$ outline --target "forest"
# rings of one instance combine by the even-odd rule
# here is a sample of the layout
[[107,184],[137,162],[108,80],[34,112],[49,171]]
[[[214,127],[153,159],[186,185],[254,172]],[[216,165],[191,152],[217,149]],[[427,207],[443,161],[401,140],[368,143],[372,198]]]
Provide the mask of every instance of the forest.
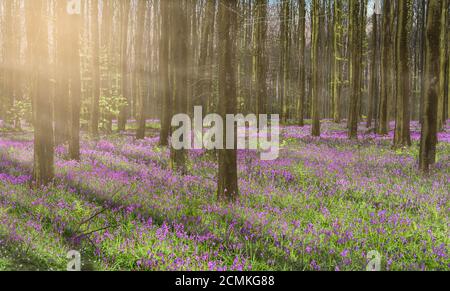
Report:
[[[22,270],[154,271],[450,271],[450,0],[39,0],[0,0],[0,271]],[[268,148],[277,155],[265,160]]]

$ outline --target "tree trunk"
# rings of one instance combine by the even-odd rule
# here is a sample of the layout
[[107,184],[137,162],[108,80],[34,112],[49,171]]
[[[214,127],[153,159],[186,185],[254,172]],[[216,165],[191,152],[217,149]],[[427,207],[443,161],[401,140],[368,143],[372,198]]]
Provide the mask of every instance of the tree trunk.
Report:
[[136,77],[138,78],[138,82],[136,92],[140,102],[140,111],[138,123],[138,127],[136,135],[136,139],[145,139],[146,128],[147,110],[146,111],[147,104],[147,100],[144,88],[145,59],[145,55],[143,47],[143,39],[145,24],[146,0],[138,0],[138,10],[136,42],[135,46],[136,64]]
[[122,14],[121,49],[121,57],[122,79],[122,83],[121,88],[122,96],[126,99],[128,104],[125,106],[121,106],[119,114],[118,123],[118,131],[125,131],[127,122],[130,99],[128,95],[128,60],[127,62],[128,56],[127,54],[128,50],[128,41],[129,19],[129,15],[131,3],[130,1],[122,1],[121,4],[122,10]]
[[69,44],[70,46],[70,67],[69,71],[70,77],[70,120],[69,155],[71,160],[80,160],[80,121],[81,99],[81,86],[80,41],[81,19],[80,15],[75,14],[67,16],[70,23],[68,27],[70,38]]
[[410,126],[410,93],[411,95],[410,84],[409,57],[408,35],[409,11],[408,0],[399,0],[399,4],[397,18],[396,54],[397,90],[396,89],[397,94],[396,101],[397,105],[396,124],[394,143],[394,145],[398,147],[411,145]]
[[320,0],[313,0],[312,5],[311,13],[312,24],[312,46],[311,50],[312,56],[311,64],[312,68],[312,100],[311,104],[312,118],[312,136],[319,137],[320,135],[320,119],[319,106],[320,90],[319,86],[321,78],[320,60],[319,55],[320,51],[319,44],[319,28],[321,24],[319,13],[320,13]]
[[[219,27],[218,31],[219,35],[218,41],[219,55],[219,111],[224,121],[227,114],[235,114],[237,106],[236,85],[236,71],[235,67],[236,59],[236,41],[237,19],[236,14],[237,4],[237,0],[220,0],[219,11]],[[236,200],[238,196],[237,161],[237,153],[236,149],[221,149],[219,153],[218,193],[219,199],[226,200]],[[226,137],[226,131],[224,128],[223,136]]]
[[358,103],[361,97],[361,75],[360,71],[361,67],[361,46],[360,48],[361,40],[360,15],[360,10],[361,8],[359,0],[350,0],[351,25],[351,29],[352,31],[350,39],[351,49],[351,64],[352,68],[351,72],[351,82],[352,90],[350,99],[349,122],[349,139],[357,139],[358,135],[358,117],[359,119]]
[[379,111],[379,120],[377,132],[380,134],[384,135],[388,134],[389,128],[389,116],[388,103],[391,97],[392,93],[392,73],[391,75],[392,67],[392,39],[391,14],[394,8],[393,7],[394,5],[392,0],[384,0],[383,17],[383,31],[384,35],[382,45],[382,68],[381,77],[381,93]]
[[93,39],[92,48],[92,64],[93,92],[91,109],[90,124],[90,132],[92,136],[98,136],[99,120],[99,116],[100,112],[99,103],[101,90],[100,89],[100,56],[99,52],[100,48],[99,40],[99,17],[98,0],[93,0],[92,4],[92,41]]
[[372,44],[372,51],[371,74],[370,87],[369,98],[368,111],[367,124],[367,128],[371,128],[374,116],[376,100],[378,100],[379,86],[379,82],[378,78],[379,74],[378,49],[378,16],[375,12],[373,15],[373,25],[372,23],[373,28],[372,35],[373,39]]
[[70,49],[69,44],[70,39],[66,29],[68,28],[67,17],[67,3],[63,1],[58,1],[56,9],[56,57],[56,92],[54,100],[55,136],[55,143],[58,145],[67,142],[69,138],[69,119],[67,118],[69,115],[69,76],[67,72],[69,56],[68,54]]
[[[177,2],[172,9],[173,17],[173,33],[174,65],[174,83],[175,87],[173,115],[186,114],[187,104],[187,71],[188,43],[188,25],[189,25],[185,3]],[[186,166],[186,149],[181,149],[177,150],[173,149],[171,151],[171,165],[173,170],[182,174],[186,174],[187,171]],[[182,136],[186,139],[190,139],[192,137]]]
[[447,42],[447,23],[448,9],[447,0],[442,0],[441,15],[440,48],[440,57],[439,55],[440,63],[439,88],[438,107],[438,131],[443,131],[446,120],[445,115],[445,101],[446,79],[446,70],[447,54],[446,50]]
[[442,0],[430,0],[427,14],[426,37],[426,43],[425,47],[426,51],[425,68],[425,89],[422,132],[419,164],[421,172],[428,173],[431,165],[435,163],[437,138],[437,114],[439,93],[440,47],[441,14]]
[[298,78],[299,86],[298,98],[297,113],[298,118],[299,126],[304,127],[304,108],[306,96],[305,84],[306,68],[305,54],[306,34],[306,6],[304,0],[300,0],[299,3],[299,48],[299,74]]
[[31,36],[28,40],[28,50],[29,56],[33,57],[30,61],[34,74],[30,91],[32,95],[34,115],[34,133],[34,162],[33,173],[34,181],[37,186],[45,185],[52,181],[54,174],[54,144],[52,110],[52,106],[49,89],[51,84],[50,82],[49,63],[48,29],[48,14],[46,1],[40,0],[34,0],[25,3],[27,14],[27,22],[28,35]]
[[342,37],[341,35],[342,31],[341,27],[342,23],[342,5],[341,1],[334,1],[334,24],[333,51],[333,78],[332,82],[333,90],[333,119],[335,123],[340,123],[341,119],[340,114],[341,92],[341,50],[340,48]]
[[162,110],[160,138],[160,146],[168,146],[169,142],[170,129],[171,115],[171,97],[169,85],[169,37],[170,31],[169,27],[170,23],[169,18],[169,5],[168,1],[161,1],[160,4],[161,25],[160,46],[159,60],[160,90],[162,101]]
[[256,0],[256,7],[257,13],[256,17],[258,20],[256,24],[256,29],[255,33],[256,35],[254,47],[255,59],[255,63],[254,67],[256,68],[255,76],[256,84],[257,100],[256,98],[257,103],[256,108],[257,115],[259,118],[259,114],[267,114],[267,60],[266,49],[267,27],[267,0]]

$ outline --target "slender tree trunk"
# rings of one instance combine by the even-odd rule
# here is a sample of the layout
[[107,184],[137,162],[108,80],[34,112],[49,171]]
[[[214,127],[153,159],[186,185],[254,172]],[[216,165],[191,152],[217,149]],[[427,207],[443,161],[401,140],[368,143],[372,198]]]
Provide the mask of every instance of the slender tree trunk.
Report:
[[170,24],[169,19],[169,5],[168,1],[161,1],[160,4],[161,26],[160,47],[159,60],[160,90],[162,101],[162,115],[160,137],[160,146],[168,146],[170,132],[171,112],[171,95],[169,89],[169,36],[170,32],[169,27]]
[[126,123],[127,123],[130,100],[128,94],[128,53],[128,41],[129,19],[129,15],[131,3],[130,1],[121,1],[122,13],[122,29],[121,34],[122,38],[121,43],[121,57],[122,79],[122,83],[121,88],[122,96],[126,99],[128,104],[124,106],[121,106],[119,114],[118,123],[118,131],[126,131]]
[[361,51],[360,47],[361,41],[360,14],[360,10],[361,8],[359,0],[350,0],[351,18],[352,18],[351,27],[352,31],[350,41],[351,47],[351,64],[352,68],[351,81],[352,90],[350,99],[349,122],[349,139],[357,139],[358,135],[358,120],[359,116],[358,112],[358,103],[361,97],[361,75],[360,71],[361,67]]
[[138,123],[138,127],[136,135],[136,139],[145,139],[146,128],[147,110],[146,111],[147,104],[147,100],[144,88],[145,57],[145,53],[143,47],[143,38],[144,32],[145,22],[146,0],[138,0],[138,6],[137,11],[138,15],[137,22],[136,42],[135,46],[136,64],[136,77],[138,78],[137,91],[137,95],[140,101],[139,103],[140,111]]
[[[219,35],[218,39],[219,57],[219,111],[224,121],[227,114],[235,114],[237,106],[236,85],[236,70],[235,66],[236,60],[236,41],[237,19],[236,14],[237,4],[237,0],[220,0],[219,11],[219,27],[218,31]],[[239,193],[238,189],[237,168],[237,151],[234,149],[221,149],[219,153],[218,193],[219,199],[226,200],[233,200],[237,199]],[[226,137],[226,129],[223,136]]]
[[440,47],[441,14],[442,0],[429,0],[429,5],[427,14],[426,37],[426,43],[425,47],[426,51],[425,68],[425,89],[422,132],[419,164],[421,172],[428,173],[431,165],[435,164],[436,155],[437,133],[437,116],[439,92]]
[[257,104],[256,108],[258,118],[260,114],[267,114],[267,63],[266,48],[267,26],[267,0],[256,0],[256,5],[257,13],[256,18],[258,19],[256,25],[256,35],[254,48],[255,54],[255,66],[256,70],[255,74],[257,98],[256,99]]
[[100,42],[99,29],[99,15],[98,0],[92,0],[92,43],[92,76],[93,82],[92,86],[93,92],[91,109],[90,124],[90,132],[92,136],[98,136],[99,120],[100,110],[99,106],[100,96],[101,91],[100,88],[100,47],[99,40]]
[[446,70],[447,54],[446,50],[447,42],[447,30],[448,4],[448,0],[442,0],[441,15],[440,48],[440,57],[439,55],[440,63],[439,88],[438,107],[438,131],[443,131],[446,120],[445,115],[445,101],[446,79]]
[[[173,10],[173,28],[174,36],[173,34],[174,63],[174,86],[175,84],[174,105],[173,112],[174,116],[180,114],[186,114],[187,102],[187,71],[188,43],[188,26],[189,24],[187,15],[187,11],[185,3],[177,3]],[[173,149],[171,151],[171,165],[173,170],[185,175],[187,171],[186,164],[186,149],[177,150]],[[183,136],[183,138],[191,138],[189,137]]]
[[298,80],[299,84],[298,101],[297,110],[297,114],[299,122],[299,126],[304,126],[304,113],[305,109],[304,108],[306,96],[305,82],[306,72],[305,50],[306,38],[306,6],[304,0],[300,0],[298,5],[299,5],[299,50],[299,75]]
[[46,1],[40,0],[34,0],[25,3],[27,14],[27,27],[29,36],[28,43],[29,56],[34,57],[30,62],[33,68],[34,76],[31,84],[32,88],[30,91],[32,93],[34,116],[40,118],[34,118],[34,162],[33,173],[34,181],[37,186],[45,185],[51,182],[54,176],[54,137],[52,113],[52,104],[49,92],[50,85],[49,60],[50,55],[48,43],[49,39],[48,34],[48,14]]
[[311,64],[312,68],[312,100],[311,104],[312,118],[312,136],[319,137],[320,135],[320,119],[319,106],[320,90],[319,86],[321,78],[320,60],[319,55],[320,51],[319,44],[319,28],[321,24],[319,13],[320,13],[320,0],[312,0],[311,18],[312,20],[312,46],[311,50],[312,56]]
[[211,68],[213,64],[209,62],[212,60],[213,54],[212,48],[213,40],[214,27],[215,15],[215,10],[216,0],[211,0],[206,2],[206,6],[204,16],[203,18],[202,33],[199,52],[199,60],[198,64],[199,74],[199,79],[197,83],[198,85],[196,89],[197,91],[196,97],[193,101],[194,105],[199,105],[203,107],[203,112],[208,112],[208,105],[210,98],[209,96],[212,94],[211,89],[211,81],[213,73]]
[[396,99],[397,103],[396,126],[395,132],[394,145],[398,147],[403,146],[411,146],[410,125],[410,96],[411,92],[410,87],[409,49],[408,42],[408,25],[409,21],[408,17],[409,13],[409,9],[408,0],[399,0],[399,4],[397,18],[396,57],[397,87],[397,95]]
[[69,119],[67,118],[69,115],[69,74],[67,73],[69,56],[68,54],[70,49],[69,44],[69,36],[66,30],[68,26],[67,19],[68,18],[67,11],[67,3],[63,1],[58,1],[56,4],[56,24],[57,22],[56,31],[56,94],[54,100],[55,136],[55,143],[58,145],[68,141],[69,137]]
[[76,14],[68,16],[70,23],[68,27],[69,31],[70,39],[69,43],[70,47],[70,67],[69,71],[70,77],[70,122],[69,155],[71,160],[80,160],[80,124],[81,96],[82,92],[81,87],[81,73],[80,44],[81,16]]
[[393,4],[392,0],[384,0],[383,17],[383,34],[384,34],[382,46],[382,58],[381,89],[379,120],[377,132],[380,134],[384,135],[388,134],[389,128],[389,116],[388,104],[390,97],[389,97],[392,93],[392,80],[391,76],[392,66],[391,62],[392,60],[391,53],[392,41],[391,12],[393,9]]
[[290,0],[282,0],[281,21],[281,54],[280,71],[282,78],[281,88],[280,103],[280,115],[282,123],[285,124],[287,120],[288,116],[287,102],[289,97],[289,87],[290,69],[289,71],[290,63],[289,65],[290,57],[289,59],[290,51]]
[[340,47],[342,39],[341,35],[342,31],[341,24],[342,26],[342,5],[341,1],[334,1],[334,36],[333,40],[334,44],[333,49],[333,79],[332,84],[333,88],[333,119],[335,123],[340,123],[341,119],[340,114],[341,92],[341,51]]
[[378,100],[379,84],[378,75],[379,77],[378,56],[378,16],[375,12],[373,15],[373,25],[372,23],[373,28],[372,35],[373,39],[372,44],[372,51],[371,74],[370,87],[369,98],[367,124],[367,128],[371,128],[374,117],[375,108],[376,100]]

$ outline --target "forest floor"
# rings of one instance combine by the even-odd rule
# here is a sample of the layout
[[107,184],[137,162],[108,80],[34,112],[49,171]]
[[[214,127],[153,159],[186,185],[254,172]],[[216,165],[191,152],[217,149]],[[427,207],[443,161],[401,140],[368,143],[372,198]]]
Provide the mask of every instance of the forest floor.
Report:
[[239,175],[240,197],[238,202],[228,204],[218,201],[216,195],[217,163],[213,152],[193,151],[189,153],[189,175],[181,176],[168,169],[169,153],[167,149],[158,147],[157,124],[152,124],[151,136],[143,141],[134,141],[131,134],[117,134],[94,140],[82,136],[82,162],[66,161],[67,150],[63,145],[56,149],[56,180],[53,186],[37,190],[30,188],[33,157],[32,133],[0,135],[0,270],[66,270],[68,261],[67,254],[70,250],[79,250],[85,270],[365,270],[371,250],[380,253],[382,270],[450,270],[450,224],[450,126],[439,136],[438,161],[430,176],[423,176],[417,171],[419,127],[415,122],[412,126],[414,144],[411,148],[393,149],[391,145],[392,135],[384,137],[368,134],[362,126],[359,141],[347,141],[345,126],[324,122],[321,139],[309,137],[310,126],[301,127],[291,126],[283,128],[281,156],[277,161],[260,161],[254,152],[239,151]]

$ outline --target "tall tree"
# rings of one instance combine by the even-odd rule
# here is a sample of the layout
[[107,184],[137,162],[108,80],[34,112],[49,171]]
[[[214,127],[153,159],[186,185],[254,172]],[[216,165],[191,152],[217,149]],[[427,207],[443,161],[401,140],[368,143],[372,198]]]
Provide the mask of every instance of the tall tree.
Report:
[[68,53],[70,49],[69,44],[69,36],[66,30],[68,27],[67,18],[67,3],[63,1],[57,1],[56,4],[56,62],[56,92],[54,100],[55,136],[55,144],[61,144],[69,140],[69,119],[67,118],[69,115],[69,76],[67,72],[69,56]]
[[99,105],[101,91],[100,86],[100,46],[99,23],[99,5],[98,0],[92,0],[91,7],[92,13],[91,11],[92,22],[91,26],[92,32],[92,78],[93,81],[92,86],[92,100],[90,122],[90,133],[94,136],[98,136],[100,110]]
[[378,42],[379,38],[378,27],[378,14],[374,11],[372,18],[372,44],[371,67],[371,73],[369,98],[367,124],[367,128],[371,128],[374,117],[375,110],[377,102],[379,98],[379,46]]
[[161,30],[160,41],[159,64],[160,88],[160,92],[162,100],[162,115],[161,120],[160,143],[161,146],[168,146],[169,136],[170,132],[171,106],[171,95],[169,91],[169,36],[170,32],[169,28],[170,24],[169,13],[169,5],[168,1],[161,1],[160,4]]
[[266,49],[267,27],[267,0],[256,0],[256,32],[255,30],[256,37],[254,43],[254,50],[255,56],[254,60],[256,88],[257,96],[257,104],[256,108],[257,116],[267,113],[267,83],[266,85],[267,77],[267,60]]
[[332,92],[333,96],[333,119],[335,123],[339,123],[341,120],[340,114],[341,92],[341,48],[340,48],[342,40],[342,1],[334,1],[334,16],[333,21],[334,21],[333,54],[334,56],[332,65],[333,67],[333,78],[332,82],[333,90]]
[[383,31],[382,54],[381,88],[380,104],[379,109],[379,119],[377,132],[384,135],[388,133],[389,129],[389,118],[388,103],[393,92],[392,88],[392,60],[393,62],[392,53],[392,36],[393,32],[392,25],[392,14],[394,10],[394,2],[391,0],[385,0],[383,5]]
[[82,92],[81,85],[81,68],[80,47],[81,35],[80,35],[82,23],[81,15],[76,13],[67,16],[69,22],[68,29],[68,33],[70,37],[69,42],[69,49],[70,47],[69,57],[70,93],[70,117],[69,122],[70,126],[69,149],[69,155],[72,160],[80,160],[80,116]]
[[121,106],[118,121],[118,129],[125,132],[128,115],[129,103],[130,99],[128,95],[128,60],[128,41],[129,33],[128,35],[129,27],[129,18],[131,3],[130,1],[121,1],[122,20],[121,23],[122,27],[121,32],[121,66],[122,76],[121,95],[126,99],[128,104]]
[[436,156],[437,132],[437,116],[439,92],[440,58],[440,46],[441,16],[442,0],[429,0],[427,15],[426,34],[426,43],[425,47],[426,51],[425,68],[425,93],[423,107],[424,105],[423,116],[419,165],[422,172],[428,173],[431,165],[435,164]]
[[143,37],[144,33],[145,23],[146,0],[138,0],[138,5],[137,10],[138,16],[137,21],[136,44],[135,43],[136,66],[136,73],[138,77],[138,84],[137,92],[139,100],[140,111],[139,115],[138,126],[136,137],[138,139],[144,139],[146,131],[147,107],[147,100],[145,92],[144,83],[145,59],[145,51],[143,48]]
[[207,113],[209,110],[209,95],[211,95],[212,83],[211,81],[213,72],[211,60],[213,59],[213,40],[216,0],[211,0],[206,2],[201,31],[201,38],[199,52],[198,68],[199,72],[199,79],[197,83],[196,94],[197,99],[193,101],[194,105],[201,105]]
[[410,125],[410,96],[411,92],[410,87],[409,49],[409,39],[408,35],[409,13],[410,9],[409,0],[399,0],[399,6],[397,10],[397,25],[396,48],[396,71],[397,75],[396,104],[397,108],[394,144],[396,146],[411,146]]
[[297,114],[299,122],[299,126],[304,126],[304,110],[306,90],[305,88],[306,86],[306,62],[305,57],[306,35],[306,5],[304,0],[299,0],[299,20],[298,24],[299,44],[299,64],[298,83],[299,81],[298,90],[299,90],[298,95]]
[[360,71],[361,67],[361,40],[360,15],[361,17],[360,10],[362,9],[361,4],[359,0],[351,0],[350,5],[351,21],[350,26],[351,32],[349,41],[351,45],[351,85],[352,87],[350,99],[349,122],[349,139],[356,139],[358,132],[358,117],[359,119],[358,103],[361,97],[361,75]]
[[289,93],[289,89],[290,67],[290,47],[291,43],[290,36],[290,29],[291,25],[290,16],[290,0],[282,0],[281,4],[280,27],[280,35],[281,33],[280,42],[280,49],[281,47],[280,56],[281,54],[280,63],[280,75],[282,79],[280,83],[280,115],[282,123],[286,123],[288,115],[288,110],[287,105]]
[[34,0],[25,2],[27,27],[28,41],[28,56],[33,58],[28,61],[32,67],[33,76],[30,93],[32,93],[34,116],[34,156],[34,162],[33,173],[34,181],[38,186],[47,184],[52,181],[54,174],[54,139],[52,105],[49,89],[51,84],[49,66],[50,57],[49,48],[48,21],[48,13],[46,1],[40,0]]
[[[173,47],[174,57],[173,61],[174,71],[174,86],[175,86],[173,115],[182,114],[186,114],[187,110],[187,73],[188,43],[189,39],[188,34],[188,27],[189,23],[187,15],[187,10],[186,3],[182,3],[172,8],[173,18]],[[174,150],[171,151],[171,163],[172,169],[180,173],[185,174],[187,170],[186,167],[186,152],[184,149]],[[183,138],[189,138],[191,137],[183,136]]]
[[445,111],[445,104],[446,82],[446,64],[448,60],[447,51],[446,49],[447,45],[447,38],[448,6],[448,0],[442,0],[441,14],[441,18],[440,45],[440,54],[439,58],[440,62],[439,88],[438,107],[438,131],[443,131],[446,120]]
[[319,42],[319,29],[321,24],[320,9],[320,0],[312,0],[311,18],[312,20],[311,49],[312,83],[312,102],[311,106],[312,116],[312,136],[320,137],[320,118],[319,105],[320,91],[321,69],[321,62],[319,55],[320,51]]
[[[235,66],[236,60],[236,42],[237,18],[236,14],[237,4],[237,0],[220,0],[219,5],[219,17],[218,21],[219,25],[218,31],[219,65],[219,112],[223,119],[225,120],[227,114],[235,114],[237,106],[236,82],[236,70]],[[234,149],[221,149],[219,153],[218,193],[219,199],[228,200],[236,200],[238,196],[237,162],[237,151]],[[223,136],[227,134],[225,128]],[[234,131],[236,137],[236,129]]]

